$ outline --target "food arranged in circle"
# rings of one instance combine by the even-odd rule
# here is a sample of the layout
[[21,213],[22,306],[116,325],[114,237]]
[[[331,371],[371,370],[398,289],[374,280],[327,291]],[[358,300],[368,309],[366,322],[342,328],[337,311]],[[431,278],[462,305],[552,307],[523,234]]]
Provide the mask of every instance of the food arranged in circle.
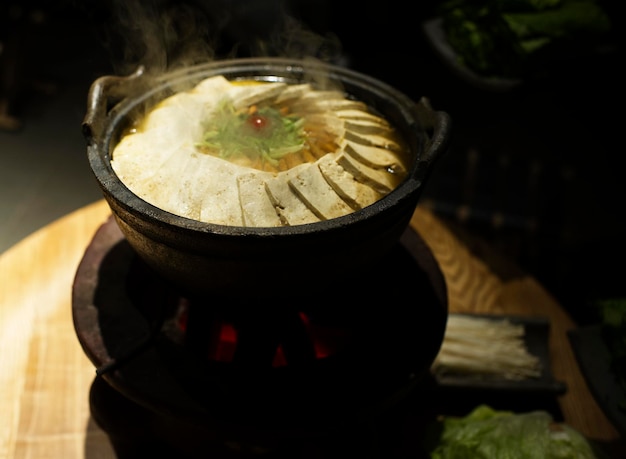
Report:
[[263,82],[253,80],[231,81],[222,76],[213,76],[203,80],[190,90],[174,94],[160,102],[128,130],[113,150],[111,165],[122,182],[135,194],[151,204],[176,215],[205,222],[232,226],[269,227],[302,225],[343,216],[372,204],[393,190],[406,176],[407,149],[401,137],[389,122],[369,109],[365,103],[349,98],[340,90],[315,88],[309,83]]

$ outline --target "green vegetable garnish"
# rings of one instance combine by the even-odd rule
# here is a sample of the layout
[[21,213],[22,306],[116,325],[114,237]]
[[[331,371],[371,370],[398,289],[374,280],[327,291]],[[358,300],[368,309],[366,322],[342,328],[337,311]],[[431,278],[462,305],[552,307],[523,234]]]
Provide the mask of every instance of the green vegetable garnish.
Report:
[[243,110],[236,111],[229,100],[223,100],[209,118],[203,140],[197,145],[202,152],[214,155],[227,160],[236,160],[240,158],[246,158],[253,162],[259,161],[268,162],[274,166],[287,154],[296,152],[303,148],[305,141],[305,134],[302,128],[304,122],[302,118],[283,114],[278,108],[267,106],[258,108],[254,107]]
[[491,459],[495,458],[520,459],[532,458],[559,459],[599,459],[607,457],[597,450],[576,430],[564,424],[554,425],[551,415],[545,411],[535,411],[517,414],[509,411],[499,411],[485,405],[480,405],[465,417],[460,418],[448,417],[432,425],[427,437],[427,451],[431,459]]

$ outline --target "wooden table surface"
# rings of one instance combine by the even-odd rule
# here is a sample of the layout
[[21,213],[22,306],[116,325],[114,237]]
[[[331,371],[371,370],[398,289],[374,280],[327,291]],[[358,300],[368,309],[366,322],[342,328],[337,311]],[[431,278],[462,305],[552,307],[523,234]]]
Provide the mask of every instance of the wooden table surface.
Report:
[[[71,289],[77,267],[96,230],[111,214],[105,201],[99,201],[66,216],[31,235],[0,256],[0,458],[49,458],[115,457],[106,435],[90,418],[88,392],[95,375],[94,367],[83,352],[74,332],[71,310]],[[470,243],[426,208],[419,206],[410,222],[430,248],[444,275],[448,289],[449,311],[493,314],[538,315],[550,319],[550,357],[555,378],[566,383],[568,391],[557,399],[565,421],[588,438],[609,443],[622,443],[620,436],[596,403],[579,369],[565,332],[577,326],[559,304],[537,281],[501,260],[479,241]]]

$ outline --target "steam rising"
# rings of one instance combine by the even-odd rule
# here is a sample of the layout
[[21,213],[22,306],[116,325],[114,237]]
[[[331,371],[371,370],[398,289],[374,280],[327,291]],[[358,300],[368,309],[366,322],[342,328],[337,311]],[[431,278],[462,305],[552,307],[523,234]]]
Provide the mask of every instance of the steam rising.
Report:
[[322,36],[309,29],[288,13],[285,4],[278,0],[243,0],[234,2],[226,0],[200,0],[179,2],[162,0],[153,0],[140,2],[116,0],[110,9],[110,20],[104,26],[105,45],[113,57],[114,70],[120,74],[128,74],[134,71],[139,65],[143,65],[150,74],[161,75],[175,70],[224,58],[276,56],[294,58],[312,58],[326,62],[337,62],[341,53],[341,46],[335,36]]

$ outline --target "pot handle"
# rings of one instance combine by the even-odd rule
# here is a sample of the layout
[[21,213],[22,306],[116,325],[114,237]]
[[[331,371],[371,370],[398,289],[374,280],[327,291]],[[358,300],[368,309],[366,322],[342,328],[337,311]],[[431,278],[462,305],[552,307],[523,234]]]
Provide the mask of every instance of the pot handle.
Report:
[[436,111],[432,108],[428,98],[422,97],[417,104],[418,118],[422,126],[424,126],[429,137],[429,144],[425,156],[422,161],[429,165],[429,166],[437,160],[440,155],[444,153],[447,149],[450,138],[451,124],[451,118],[446,112],[440,111]]
[[87,110],[82,123],[82,133],[86,140],[88,146],[98,143],[102,140],[103,133],[110,110],[114,105],[124,98],[130,95],[136,88],[141,76],[145,73],[145,66],[139,66],[135,72],[127,76],[104,76],[100,77],[93,82],[88,93]]

